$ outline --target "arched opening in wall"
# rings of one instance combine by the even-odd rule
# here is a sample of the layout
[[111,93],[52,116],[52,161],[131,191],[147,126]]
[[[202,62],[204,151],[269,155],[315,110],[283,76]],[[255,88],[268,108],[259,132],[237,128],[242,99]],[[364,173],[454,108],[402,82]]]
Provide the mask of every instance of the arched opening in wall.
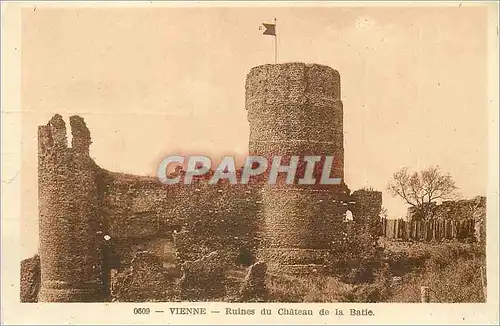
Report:
[[354,220],[352,212],[349,210],[348,209],[344,215],[344,217],[343,221],[345,222],[349,222]]
[[237,266],[241,266],[246,267],[251,266],[254,262],[253,256],[249,250],[245,248],[242,248],[236,258],[235,263]]

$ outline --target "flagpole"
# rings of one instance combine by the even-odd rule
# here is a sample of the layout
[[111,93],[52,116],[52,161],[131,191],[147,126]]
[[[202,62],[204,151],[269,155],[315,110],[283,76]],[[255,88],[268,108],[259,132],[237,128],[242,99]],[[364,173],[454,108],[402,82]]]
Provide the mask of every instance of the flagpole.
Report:
[[275,65],[277,62],[277,20],[278,19],[274,18],[275,30]]

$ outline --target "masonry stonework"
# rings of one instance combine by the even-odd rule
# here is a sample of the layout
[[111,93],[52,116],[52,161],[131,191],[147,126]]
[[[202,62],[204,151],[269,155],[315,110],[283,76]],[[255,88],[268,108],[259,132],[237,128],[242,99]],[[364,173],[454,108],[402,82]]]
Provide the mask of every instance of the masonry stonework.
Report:
[[[318,156],[322,158],[312,176],[316,182],[312,185],[286,184],[283,178],[278,180],[278,185],[267,185],[263,187],[263,202],[264,240],[262,244],[261,256],[268,264],[269,270],[316,270],[323,268],[335,238],[339,238],[343,216],[347,209],[342,203],[347,198],[348,190],[343,181],[344,171],[343,126],[343,110],[340,94],[340,76],[337,71],[329,67],[318,65],[308,65],[301,63],[291,63],[278,65],[264,65],[253,68],[247,76],[246,85],[246,106],[250,127],[249,154],[269,157],[269,167],[273,156],[282,156],[281,165],[288,165],[292,156]],[[340,185],[319,185],[325,156],[333,156],[334,160],[331,176],[342,180]],[[295,182],[303,176],[304,167],[300,167]]]
[[67,301],[100,301],[105,299],[106,287],[103,267],[102,246],[103,239],[102,220],[100,209],[99,169],[88,154],[89,139],[78,139],[89,134],[82,119],[78,117],[70,117],[73,134],[73,144],[79,144],[72,148],[68,148],[65,123],[60,115],[55,115],[47,125],[39,127],[38,142],[38,154],[39,216],[41,283],[39,297],[40,301],[62,302]]
[[[122,289],[119,283],[141,266],[139,256],[155,262],[155,270],[138,276],[143,283],[161,283],[164,278],[177,287],[175,291],[145,289],[157,300],[161,300],[161,292],[188,300],[193,290],[199,296],[207,291],[212,299],[227,291],[212,282],[207,290],[191,276],[202,273],[195,278],[207,279],[215,272],[223,283],[227,276],[224,269],[230,266],[249,266],[257,262],[266,265],[266,271],[299,274],[326,273],[325,267],[342,247],[343,218],[349,208],[361,224],[378,220],[382,194],[374,191],[354,192],[352,196],[344,180],[343,113],[340,90],[340,74],[335,70],[326,66],[297,63],[257,66],[248,73],[246,84],[246,106],[250,127],[249,154],[269,157],[279,155],[283,157],[282,165],[286,165],[291,155],[323,157],[314,172],[315,184],[286,184],[281,173],[275,186],[257,182],[249,185],[209,184],[202,180],[193,184],[164,185],[155,177],[144,177],[106,171],[95,164],[89,155],[90,133],[81,117],[71,116],[72,144],[68,147],[65,122],[56,114],[47,125],[39,127],[39,198],[41,287],[37,300],[58,302],[111,300],[113,289]],[[331,178],[341,178],[341,184],[319,185],[320,172],[326,156],[334,156]],[[211,264],[206,276],[203,268],[190,268],[208,260]],[[120,290],[123,298],[133,298],[124,290]],[[304,172],[304,165],[299,165],[299,171]],[[162,266],[175,265],[162,271]]]

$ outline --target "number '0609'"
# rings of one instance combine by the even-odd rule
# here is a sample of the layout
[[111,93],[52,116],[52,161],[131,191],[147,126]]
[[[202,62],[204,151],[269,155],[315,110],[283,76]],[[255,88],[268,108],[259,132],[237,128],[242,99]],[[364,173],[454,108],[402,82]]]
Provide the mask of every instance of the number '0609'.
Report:
[[134,314],[150,314],[150,308],[134,308],[133,311]]

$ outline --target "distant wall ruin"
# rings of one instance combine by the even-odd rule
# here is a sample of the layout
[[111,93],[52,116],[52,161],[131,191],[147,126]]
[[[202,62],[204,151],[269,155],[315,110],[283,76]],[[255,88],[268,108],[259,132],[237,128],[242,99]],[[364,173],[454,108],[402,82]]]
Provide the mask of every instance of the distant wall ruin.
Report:
[[45,125],[39,127],[39,197],[41,290],[38,297],[39,301],[58,302],[106,301],[110,298],[115,270],[121,270],[144,260],[139,253],[165,250],[167,244],[175,247],[175,258],[188,269],[188,262],[202,261],[217,250],[228,263],[249,264],[255,261],[265,261],[270,271],[304,274],[322,272],[332,256],[338,253],[344,216],[349,208],[356,222],[367,226],[367,232],[373,232],[381,206],[381,193],[376,191],[358,191],[351,194],[344,182],[343,111],[340,95],[340,74],[327,66],[291,63],[254,67],[246,78],[246,106],[250,128],[249,151],[251,155],[273,156],[308,155],[331,156],[335,158],[332,176],[342,178],[341,185],[286,185],[281,181],[275,186],[258,184],[246,185],[211,185],[201,182],[189,185],[164,185],[156,178],[109,172],[96,165],[89,155],[90,133],[80,116],[70,117],[72,144],[68,147],[65,123],[60,115],[56,115]]
[[420,241],[437,241],[457,239],[473,239],[478,242],[484,244],[486,236],[485,230],[486,206],[486,197],[479,196],[469,200],[446,201],[441,204],[432,203],[431,212],[429,218],[425,219],[421,218],[413,207],[409,208],[406,220],[400,219],[384,219],[382,222],[383,234],[386,238],[393,239]]

